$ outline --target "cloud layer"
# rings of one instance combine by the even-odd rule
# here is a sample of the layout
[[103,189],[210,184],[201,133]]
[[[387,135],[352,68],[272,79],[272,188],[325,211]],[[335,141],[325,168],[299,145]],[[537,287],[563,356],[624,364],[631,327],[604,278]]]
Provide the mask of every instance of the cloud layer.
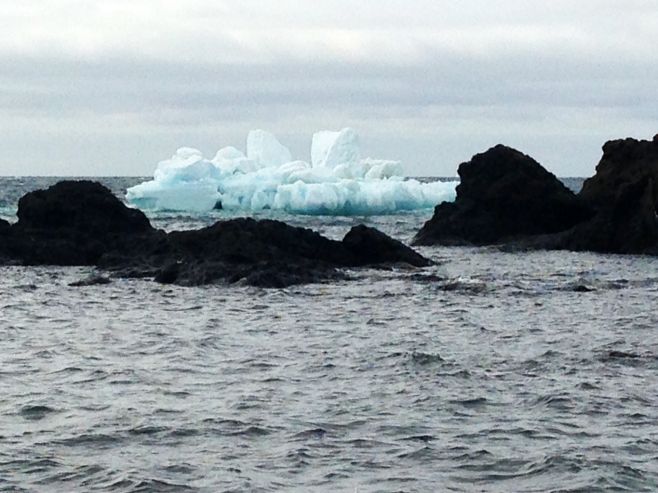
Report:
[[559,175],[591,175],[604,139],[626,136],[649,138],[658,131],[658,54],[658,11],[653,0],[553,2],[504,0],[455,2],[418,0],[414,2],[325,0],[319,2],[234,0],[181,2],[167,1],[122,1],[104,2],[31,0],[3,8],[0,35],[0,137],[3,144],[0,174],[150,174],[155,163],[181,145],[195,146],[210,154],[223,145],[239,145],[250,128],[272,129],[298,156],[308,154],[310,134],[317,129],[350,126],[360,130],[366,154],[403,160],[409,173],[417,175],[453,175],[459,162],[501,141],[531,154]]

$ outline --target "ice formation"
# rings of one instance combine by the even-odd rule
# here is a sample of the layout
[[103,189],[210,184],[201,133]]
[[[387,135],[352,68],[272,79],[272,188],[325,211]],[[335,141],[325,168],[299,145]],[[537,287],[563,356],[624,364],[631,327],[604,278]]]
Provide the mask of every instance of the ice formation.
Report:
[[155,170],[153,179],[128,189],[127,200],[140,208],[204,212],[219,207],[225,209],[254,211],[270,209],[302,214],[359,215],[384,214],[433,207],[441,201],[453,201],[455,196],[455,183],[435,182],[426,183],[404,178],[400,162],[360,157],[358,137],[354,130],[347,128],[338,132],[322,131],[313,135],[311,150],[311,164],[293,159],[289,150],[278,141],[274,135],[262,130],[253,130],[248,134],[246,155],[234,147],[221,148],[212,160],[206,159],[199,150],[181,147],[170,159],[160,162]]

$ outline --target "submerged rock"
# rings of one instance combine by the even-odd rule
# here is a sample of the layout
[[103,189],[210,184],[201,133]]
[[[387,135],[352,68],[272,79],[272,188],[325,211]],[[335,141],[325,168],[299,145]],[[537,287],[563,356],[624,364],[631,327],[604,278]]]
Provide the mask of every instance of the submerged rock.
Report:
[[99,274],[92,274],[77,281],[71,282],[68,286],[75,287],[83,287],[99,285],[103,285],[110,284],[111,280],[107,277],[103,276]]
[[434,215],[421,229],[414,240],[415,245],[443,244],[448,245],[464,244],[483,245],[500,243],[519,237],[563,231],[591,216],[590,208],[561,182],[532,158],[506,146],[498,145],[460,165],[458,170],[461,181],[457,189],[457,196],[454,203],[443,202],[436,207]]
[[[0,225],[0,261],[4,262],[1,249],[6,246],[7,256],[26,264],[95,265],[123,277],[153,277],[159,283],[197,285],[219,282],[240,283],[266,287],[283,287],[296,284],[346,278],[339,268],[402,262],[415,266],[430,265],[429,261],[401,243],[376,230],[364,226],[353,228],[342,241],[328,239],[313,231],[272,220],[236,219],[219,222],[211,226],[197,230],[167,233],[154,229],[141,211],[130,209],[100,184],[87,181],[73,182],[59,182],[49,189],[29,193],[19,201],[18,222],[11,226]],[[91,277],[72,284],[78,286],[97,284],[102,278]]]

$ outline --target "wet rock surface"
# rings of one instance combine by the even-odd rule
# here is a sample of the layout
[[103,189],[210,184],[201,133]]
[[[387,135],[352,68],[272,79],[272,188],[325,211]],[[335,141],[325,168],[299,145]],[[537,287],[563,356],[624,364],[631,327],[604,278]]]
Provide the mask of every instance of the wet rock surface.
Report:
[[168,233],[153,228],[143,212],[127,207],[104,186],[90,181],[65,181],[46,189],[28,193],[19,201],[18,222],[13,225],[0,225],[0,261],[3,247],[6,252],[5,264],[11,259],[29,265],[94,265],[107,270],[119,277],[153,277],[158,282],[167,284],[198,285],[220,282],[241,283],[265,287],[283,287],[296,284],[346,278],[339,268],[404,263],[414,266],[431,265],[430,261],[403,244],[372,228],[357,226],[348,233],[343,241],[330,240],[309,229],[294,227],[280,221],[242,218],[218,222],[203,229]]

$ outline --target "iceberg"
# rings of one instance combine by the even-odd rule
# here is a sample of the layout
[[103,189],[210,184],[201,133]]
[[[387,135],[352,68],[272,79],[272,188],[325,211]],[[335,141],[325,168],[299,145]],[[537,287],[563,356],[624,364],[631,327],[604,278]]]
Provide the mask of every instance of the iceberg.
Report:
[[422,182],[404,177],[400,161],[361,158],[358,135],[353,129],[346,128],[339,131],[321,131],[313,135],[311,147],[311,163],[293,159],[291,152],[272,134],[263,130],[252,130],[247,137],[246,154],[234,147],[223,147],[210,161],[197,149],[185,147],[178,149],[172,157],[157,164],[152,179],[128,189],[126,196],[128,202],[142,209],[205,212],[217,208],[229,210],[259,211],[269,209],[298,214],[349,215],[393,214],[402,211],[430,208],[443,201],[454,201],[456,182]]
[[360,153],[358,137],[355,131],[350,128],[345,128],[338,132],[328,131],[321,131],[314,134],[312,139],[311,154],[312,167],[325,167],[334,168],[339,165],[354,166],[358,164]]

